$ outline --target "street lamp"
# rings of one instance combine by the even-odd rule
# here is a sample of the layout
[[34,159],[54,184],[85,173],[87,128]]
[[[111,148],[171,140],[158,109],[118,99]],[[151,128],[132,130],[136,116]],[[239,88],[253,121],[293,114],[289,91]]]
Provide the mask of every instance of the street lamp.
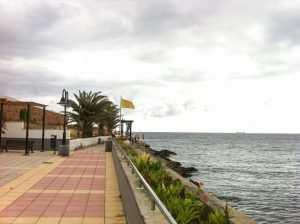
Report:
[[67,107],[71,106],[70,105],[68,90],[64,89],[63,88],[62,95],[60,102],[58,104],[62,106],[64,106],[64,118],[63,135],[62,143],[63,147],[62,147],[65,151],[66,149],[65,150],[66,142],[66,134],[67,118]]

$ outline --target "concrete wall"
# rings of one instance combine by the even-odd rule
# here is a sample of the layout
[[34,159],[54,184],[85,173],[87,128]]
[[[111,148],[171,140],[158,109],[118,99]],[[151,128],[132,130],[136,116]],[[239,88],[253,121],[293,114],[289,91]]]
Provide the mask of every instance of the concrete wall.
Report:
[[[26,130],[23,122],[5,122],[5,132],[2,136],[2,146],[6,146],[6,140],[9,139],[13,140],[18,139],[24,139],[25,141],[26,135]],[[89,138],[84,138],[74,139],[70,140],[70,131],[67,130],[67,144],[69,144],[71,151],[76,149],[93,145],[98,144],[99,137],[103,141],[110,137],[106,136],[102,136]],[[45,150],[51,150],[50,144],[51,140],[51,135],[57,135],[56,149],[58,150],[58,146],[62,143],[63,134],[63,130],[53,129],[45,129]],[[33,145],[34,150],[41,150],[42,140],[42,129],[29,129],[29,139],[34,142],[34,147]]]
[[71,151],[76,149],[85,147],[98,144],[99,137],[95,137],[91,138],[82,138],[74,139],[70,140],[70,149]]
[[110,137],[108,136],[97,136],[99,137],[86,138],[82,138],[74,139],[70,140],[70,149],[71,151],[77,149],[94,145],[98,144],[99,139],[101,139],[101,141],[104,141]]
[[[20,139],[24,139],[25,141],[26,135],[26,131],[24,122],[5,122],[5,132],[2,136],[2,146],[6,145],[6,140],[8,139],[15,140]],[[45,150],[50,150],[50,141],[51,135],[56,135],[57,137],[57,149],[59,144],[61,144],[63,136],[63,130],[57,129],[45,129]],[[34,141],[34,147],[33,145],[34,150],[39,150],[41,149],[42,141],[42,129],[29,129],[29,139],[33,141]],[[67,136],[67,142],[69,142],[70,138],[70,133],[67,129],[66,138]]]
[[[40,138],[30,138],[30,140],[34,142],[33,149],[38,151],[42,149],[42,139]],[[25,137],[23,138],[2,138],[2,148],[5,148],[6,142],[6,140],[18,140],[23,139],[25,142]],[[44,150],[52,150],[51,147],[50,142],[52,141],[49,139],[45,139],[44,144]],[[62,139],[57,139],[56,144],[56,150],[58,150],[58,147],[61,143],[62,145]],[[67,144],[69,144],[70,139],[67,139]]]

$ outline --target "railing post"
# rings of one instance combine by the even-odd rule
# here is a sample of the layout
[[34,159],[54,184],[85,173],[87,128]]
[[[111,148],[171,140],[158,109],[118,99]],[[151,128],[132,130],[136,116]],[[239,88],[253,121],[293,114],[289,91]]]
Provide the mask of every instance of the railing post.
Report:
[[155,209],[155,201],[151,199],[151,210],[154,211]]

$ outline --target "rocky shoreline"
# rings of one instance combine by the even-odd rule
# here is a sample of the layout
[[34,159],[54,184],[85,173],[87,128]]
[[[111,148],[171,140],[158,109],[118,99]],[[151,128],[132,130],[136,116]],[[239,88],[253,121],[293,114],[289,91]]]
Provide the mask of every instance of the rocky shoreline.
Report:
[[169,150],[155,150],[151,148],[149,144],[142,143],[143,148],[154,157],[161,160],[171,172],[174,172],[173,176],[174,174],[180,180],[181,180],[188,189],[195,192],[198,192],[200,199],[212,208],[224,210],[229,208],[230,220],[232,224],[256,224],[256,222],[252,219],[243,213],[232,207],[226,202],[233,201],[233,198],[223,197],[218,197],[213,193],[209,192],[205,192],[202,188],[204,183],[192,179],[193,174],[199,170],[194,167],[185,167],[179,162],[169,159],[173,155],[177,155],[176,153]]
[[[159,157],[164,160],[165,160],[167,167],[173,170],[182,176],[182,177],[187,178],[191,177],[193,174],[194,173],[198,171],[199,170],[194,167],[184,167],[180,162],[170,159],[170,156],[174,155],[178,155],[176,153],[169,150],[160,150],[160,151],[152,149],[150,146],[151,145],[146,144],[145,146],[148,152],[154,156]],[[192,183],[194,182],[192,181],[191,181]]]

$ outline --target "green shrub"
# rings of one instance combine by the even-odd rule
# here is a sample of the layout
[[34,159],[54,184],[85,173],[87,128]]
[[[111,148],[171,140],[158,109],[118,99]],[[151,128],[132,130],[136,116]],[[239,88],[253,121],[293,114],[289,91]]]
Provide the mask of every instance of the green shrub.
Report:
[[212,212],[209,215],[209,217],[208,224],[227,224],[227,221],[225,220],[225,216],[220,212],[216,210]]
[[221,212],[216,210],[211,209],[209,206],[201,202],[198,195],[195,193],[188,192],[185,187],[180,180],[173,180],[172,178],[164,168],[160,161],[153,160],[148,153],[138,153],[128,145],[124,144],[122,141],[118,141],[118,142],[130,157],[138,169],[150,185],[178,223],[179,224],[229,224],[229,217],[225,215]]

